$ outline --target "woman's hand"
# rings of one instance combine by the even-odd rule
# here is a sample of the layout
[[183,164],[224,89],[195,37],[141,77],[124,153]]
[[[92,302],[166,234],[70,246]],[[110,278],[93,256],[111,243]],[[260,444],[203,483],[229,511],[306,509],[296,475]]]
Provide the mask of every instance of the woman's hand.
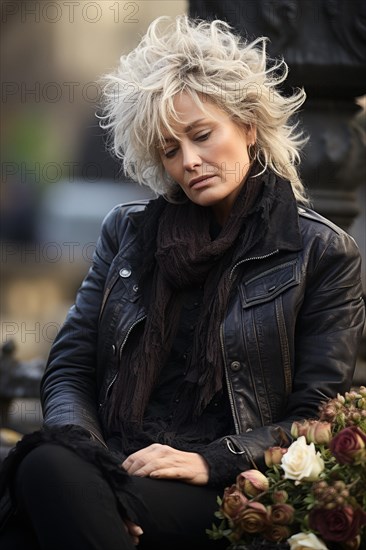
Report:
[[209,477],[209,468],[203,457],[197,453],[176,450],[170,446],[158,444],[153,444],[132,454],[122,463],[122,467],[130,474],[135,476],[168,479],[175,479],[183,481],[190,484],[199,485],[203,485],[207,484]]

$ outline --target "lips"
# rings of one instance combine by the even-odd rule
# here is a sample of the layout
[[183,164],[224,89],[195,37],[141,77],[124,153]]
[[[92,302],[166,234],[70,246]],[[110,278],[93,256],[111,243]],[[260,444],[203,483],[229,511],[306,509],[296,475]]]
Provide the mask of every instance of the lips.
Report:
[[191,179],[188,184],[189,188],[191,188],[202,182],[206,181],[206,180],[210,179],[216,175],[215,174],[211,174],[207,175],[203,175],[199,177]]

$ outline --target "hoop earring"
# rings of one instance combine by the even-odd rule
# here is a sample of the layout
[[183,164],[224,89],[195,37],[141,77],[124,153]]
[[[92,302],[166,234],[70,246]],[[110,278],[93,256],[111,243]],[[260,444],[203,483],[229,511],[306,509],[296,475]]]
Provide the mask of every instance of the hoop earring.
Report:
[[256,144],[254,143],[252,143],[248,145],[247,150],[247,151],[250,163],[251,162],[255,160],[257,155]]

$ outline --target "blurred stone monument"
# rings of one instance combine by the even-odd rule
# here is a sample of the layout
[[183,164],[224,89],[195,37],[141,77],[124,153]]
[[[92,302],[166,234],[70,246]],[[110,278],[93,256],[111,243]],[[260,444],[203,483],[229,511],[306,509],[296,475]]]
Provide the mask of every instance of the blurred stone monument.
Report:
[[356,103],[356,99],[366,94],[366,79],[361,76],[366,74],[366,3],[362,0],[240,0],[189,0],[189,15],[210,19],[216,18],[225,20],[250,41],[261,35],[269,38],[268,51],[271,57],[284,57],[290,69],[287,83],[288,87],[304,87],[307,93],[307,100],[301,114],[302,125],[310,138],[305,150],[302,165],[302,177],[311,194],[316,210],[347,230],[359,212],[356,196],[357,188],[366,182],[366,161],[365,128],[358,116],[362,108]]

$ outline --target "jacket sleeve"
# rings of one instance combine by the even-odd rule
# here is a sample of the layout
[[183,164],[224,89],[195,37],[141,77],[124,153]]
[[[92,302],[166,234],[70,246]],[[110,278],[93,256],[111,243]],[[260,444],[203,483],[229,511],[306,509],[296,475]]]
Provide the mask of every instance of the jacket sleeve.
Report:
[[337,233],[326,243],[321,239],[316,240],[310,253],[312,260],[308,262],[311,267],[302,275],[305,279],[305,293],[303,303],[299,311],[294,332],[294,342],[295,354],[292,387],[282,419],[274,425],[261,426],[245,433],[230,435],[212,443],[201,453],[210,466],[210,484],[232,484],[238,472],[255,467],[265,471],[264,452],[267,447],[279,445],[286,446],[291,443],[290,426],[294,420],[318,417],[320,403],[350,389],[365,320],[365,306],[361,282],[361,258],[354,240],[344,232]]
[[96,377],[97,337],[98,320],[105,283],[111,262],[118,251],[118,233],[121,229],[118,223],[121,219],[121,206],[117,205],[108,213],[103,222],[90,269],[77,293],[75,303],[70,309],[64,322],[51,348],[45,371],[41,381],[40,394],[45,426],[58,426],[68,424],[80,425],[88,430],[93,438],[97,439],[104,444],[97,413]]

